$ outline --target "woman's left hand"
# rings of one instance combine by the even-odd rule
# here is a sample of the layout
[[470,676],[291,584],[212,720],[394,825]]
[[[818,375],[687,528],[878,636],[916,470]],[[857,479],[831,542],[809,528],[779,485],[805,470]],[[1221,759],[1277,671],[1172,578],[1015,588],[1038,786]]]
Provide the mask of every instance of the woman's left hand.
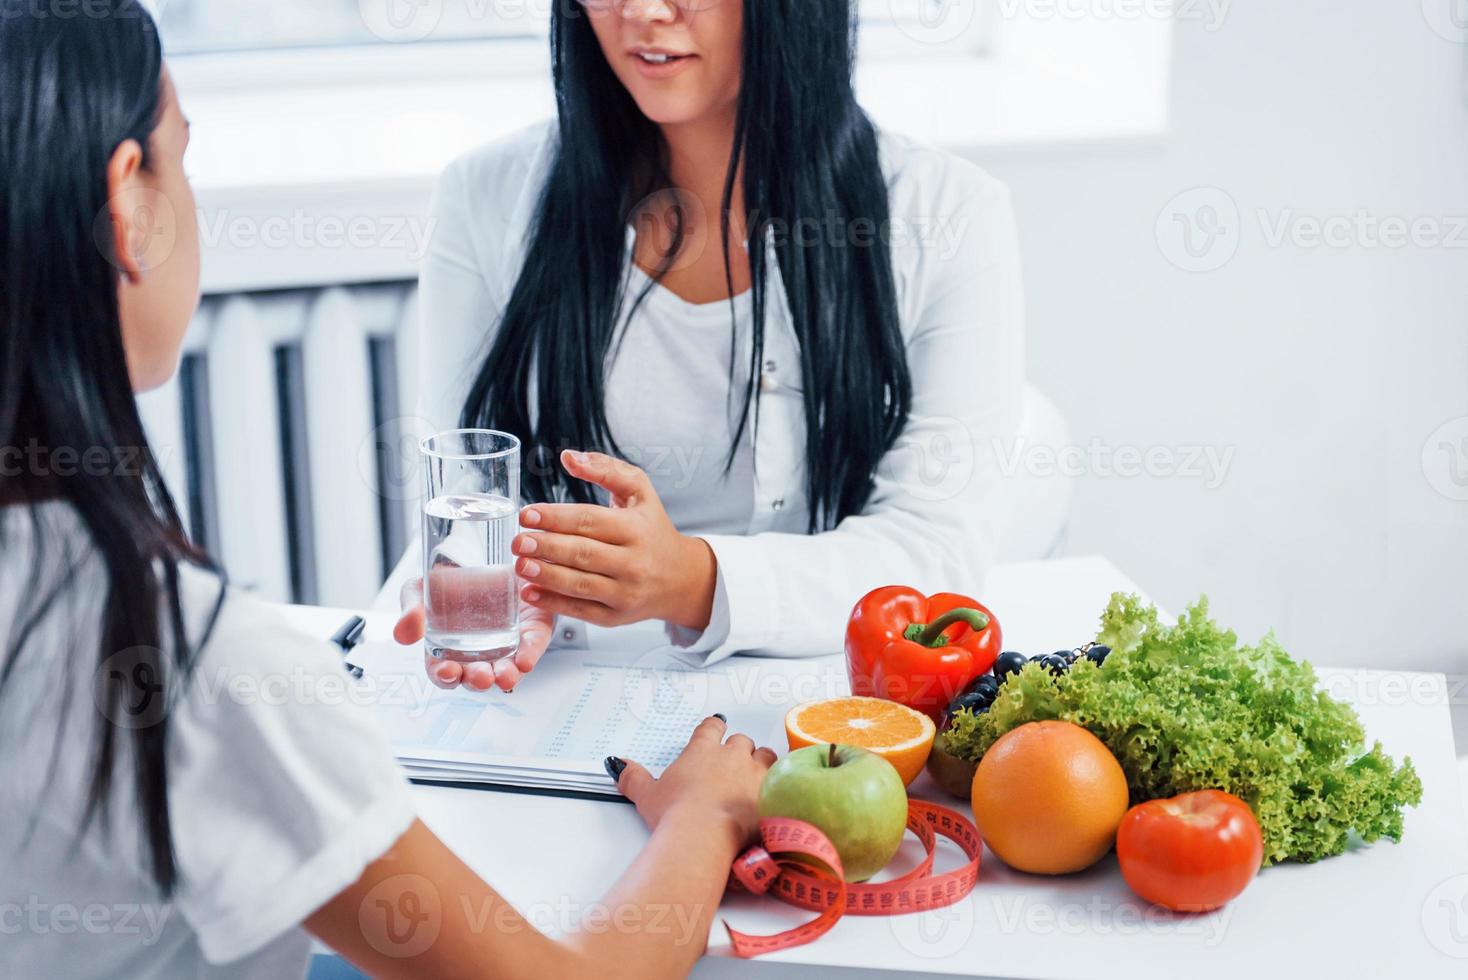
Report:
[[717,579],[717,562],[707,542],[680,534],[669,518],[647,474],[638,467],[602,454],[566,451],[560,458],[569,475],[602,487],[611,494],[611,506],[568,504],[534,504],[521,510],[521,525],[533,531],[518,535],[512,545],[523,599],[532,606],[606,627],[656,619],[699,631],[708,627]]

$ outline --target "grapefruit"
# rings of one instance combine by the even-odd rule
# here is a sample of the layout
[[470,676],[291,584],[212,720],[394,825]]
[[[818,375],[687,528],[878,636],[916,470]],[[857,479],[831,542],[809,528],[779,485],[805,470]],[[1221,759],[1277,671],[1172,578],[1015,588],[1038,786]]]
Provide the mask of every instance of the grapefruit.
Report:
[[979,762],[972,785],[974,819],[986,844],[1006,865],[1027,873],[1057,875],[1081,871],[1101,859],[1114,845],[1117,829],[1128,809],[1128,790],[1124,772],[1114,756],[1094,734],[1077,725],[1058,720],[1027,723],[1001,736]]

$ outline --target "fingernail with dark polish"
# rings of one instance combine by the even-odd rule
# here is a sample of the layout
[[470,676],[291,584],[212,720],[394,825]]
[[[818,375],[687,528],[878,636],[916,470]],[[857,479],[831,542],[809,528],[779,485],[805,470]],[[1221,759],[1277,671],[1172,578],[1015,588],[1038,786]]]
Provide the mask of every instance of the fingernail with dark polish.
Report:
[[605,768],[611,778],[615,781],[619,781],[621,776],[627,765],[625,761],[619,758],[612,756],[608,756],[604,761]]
[[724,714],[720,713],[714,713],[713,717],[717,718],[721,721],[727,724],[727,718]]

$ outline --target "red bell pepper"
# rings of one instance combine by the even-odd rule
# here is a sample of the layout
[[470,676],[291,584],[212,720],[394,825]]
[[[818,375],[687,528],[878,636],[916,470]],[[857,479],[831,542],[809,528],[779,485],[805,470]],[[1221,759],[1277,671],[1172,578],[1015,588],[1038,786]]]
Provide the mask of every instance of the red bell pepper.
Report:
[[989,670],[1003,647],[1000,624],[989,610],[970,597],[946,592],[927,597],[912,588],[888,585],[868,593],[854,607],[846,630],[845,647],[852,694],[892,700],[926,713],[937,722],[945,708],[972,681]]

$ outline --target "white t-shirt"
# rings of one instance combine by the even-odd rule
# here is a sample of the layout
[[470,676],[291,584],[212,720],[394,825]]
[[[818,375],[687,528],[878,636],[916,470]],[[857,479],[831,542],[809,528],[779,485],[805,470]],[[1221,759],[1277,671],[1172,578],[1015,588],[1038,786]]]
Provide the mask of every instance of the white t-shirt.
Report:
[[[0,694],[0,978],[300,977],[306,973],[311,941],[298,924],[350,884],[403,834],[415,817],[406,783],[371,715],[350,692],[339,652],[323,640],[294,633],[273,608],[230,589],[184,693],[168,711],[167,788],[173,838],[181,884],[171,901],[164,901],[153,883],[135,799],[129,725],[156,723],[161,698],[120,720],[107,827],[96,821],[78,837],[99,725],[107,725],[92,686],[99,670],[98,626],[107,585],[101,563],[75,513],[65,503],[47,503],[35,509],[0,507],[0,651],[14,647],[23,611],[71,575],[30,637]],[[184,566],[181,587],[185,623],[195,645],[221,594],[218,578]],[[127,650],[99,662],[102,670],[133,670]]]
[[[866,508],[827,533],[807,535],[806,433],[799,346],[788,312],[778,267],[771,258],[768,320],[757,392],[760,427],[738,449],[732,472],[723,471],[750,358],[749,297],[736,298],[732,326],[729,303],[689,304],[659,285],[624,324],[606,385],[606,413],[611,434],[631,461],[644,467],[679,531],[704,537],[717,557],[719,579],[712,622],[702,635],[673,635],[676,641],[712,661],[746,649],[795,656],[836,652],[852,601],[872,588],[900,581],[928,591],[978,591],[1008,511],[1001,462],[1013,452],[1023,407],[1024,331],[1019,253],[1009,194],[1004,185],[967,160],[894,134],[880,133],[881,164],[889,192],[888,226],[836,228],[856,248],[880,234],[890,243],[899,317],[913,383],[912,409],[906,431],[880,464]],[[420,291],[419,414],[432,429],[454,428],[524,264],[526,240],[555,150],[555,125],[539,125],[458,158],[442,175],[433,202],[434,234],[422,267]],[[396,609],[398,584],[421,564],[413,548],[383,592],[382,603]],[[630,294],[637,294],[647,279],[629,263]],[[825,225],[789,234],[833,234]],[[731,339],[737,391],[730,392]]]

